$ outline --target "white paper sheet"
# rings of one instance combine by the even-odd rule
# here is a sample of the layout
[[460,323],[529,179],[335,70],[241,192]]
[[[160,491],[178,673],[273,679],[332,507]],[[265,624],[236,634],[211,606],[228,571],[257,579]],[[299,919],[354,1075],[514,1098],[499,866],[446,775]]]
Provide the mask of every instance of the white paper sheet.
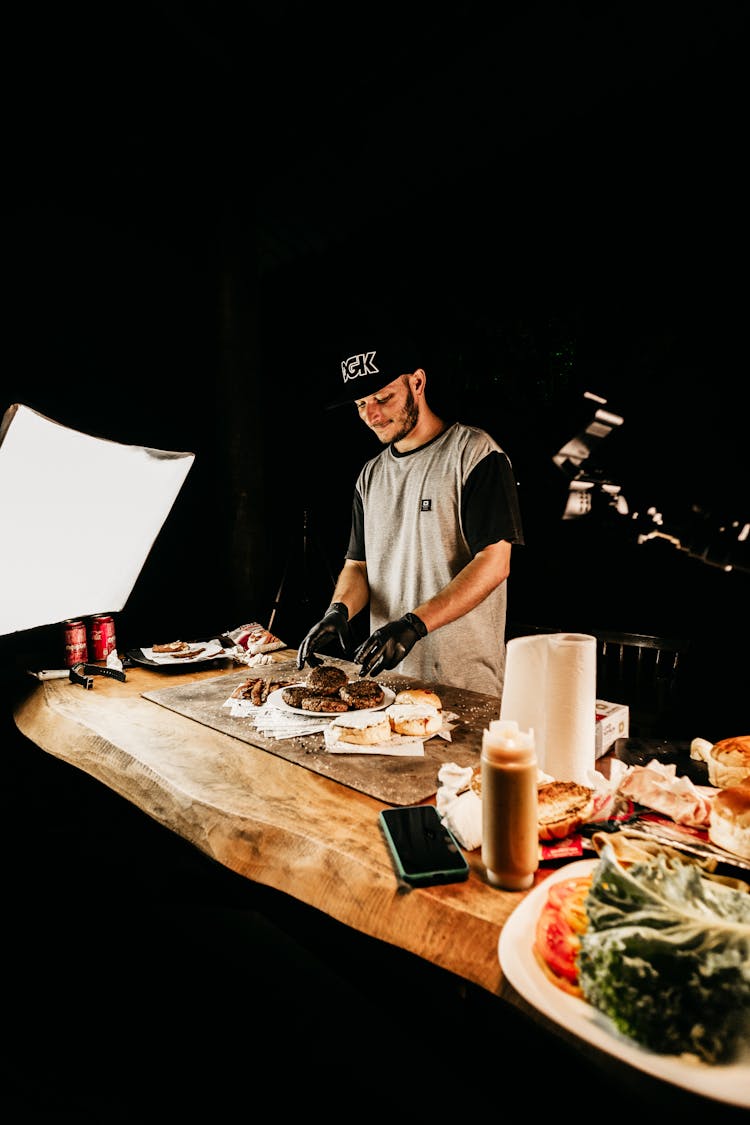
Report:
[[0,424],[0,635],[104,612],[117,612],[123,608],[194,461],[195,454],[125,445],[72,430],[23,405],[14,403],[5,413]]

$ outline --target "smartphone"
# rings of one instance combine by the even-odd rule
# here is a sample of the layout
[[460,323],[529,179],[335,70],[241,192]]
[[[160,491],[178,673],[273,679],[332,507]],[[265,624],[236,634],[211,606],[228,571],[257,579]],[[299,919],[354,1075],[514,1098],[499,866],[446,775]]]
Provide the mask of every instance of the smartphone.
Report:
[[458,844],[450,831],[441,821],[435,806],[428,805],[383,809],[379,815],[380,824],[391,852],[397,874],[400,880],[413,886],[426,886],[464,881],[468,878],[469,866]]

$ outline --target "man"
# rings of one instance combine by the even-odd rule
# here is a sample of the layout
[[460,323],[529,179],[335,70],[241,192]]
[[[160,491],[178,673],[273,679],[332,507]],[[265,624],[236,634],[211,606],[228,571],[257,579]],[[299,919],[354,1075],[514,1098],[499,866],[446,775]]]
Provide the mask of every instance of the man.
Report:
[[363,466],[355,485],[351,531],[345,561],[335,585],[332,603],[322,619],[307,633],[298,650],[297,667],[321,663],[314,651],[337,637],[347,655],[350,642],[349,621],[369,603],[371,634],[353,654],[365,677],[390,668],[413,678],[501,696],[504,676],[507,587],[512,545],[524,543],[517,490],[509,458],[485,431],[456,422],[448,424],[431,409],[426,396],[427,376],[412,342],[367,336],[341,354],[341,394],[331,407],[353,402],[359,415],[385,448]]

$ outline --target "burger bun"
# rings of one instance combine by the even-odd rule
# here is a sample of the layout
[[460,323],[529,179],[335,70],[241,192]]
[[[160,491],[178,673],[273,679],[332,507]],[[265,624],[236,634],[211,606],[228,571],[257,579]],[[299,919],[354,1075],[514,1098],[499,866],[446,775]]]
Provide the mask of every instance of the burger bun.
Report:
[[712,843],[730,853],[750,861],[750,779],[737,785],[720,789],[713,798],[709,817],[708,836]]
[[333,741],[340,741],[356,745],[378,745],[389,742],[391,737],[391,727],[385,712],[376,712],[355,711],[335,716],[330,725],[330,734]]
[[708,773],[710,783],[718,788],[727,788],[738,784],[750,777],[750,735],[723,739],[713,745],[707,756]]
[[394,703],[386,709],[386,714],[393,733],[408,736],[429,737],[442,729],[442,713],[432,706],[425,704],[418,705],[413,703],[399,704]]
[[552,781],[539,786],[537,792],[539,837],[540,841],[551,841],[563,839],[580,829],[593,813],[594,805],[594,789],[571,781]]
[[438,711],[442,711],[442,702],[440,698],[434,691],[424,688],[413,688],[400,691],[396,694],[394,701],[394,705],[426,705],[434,707]]

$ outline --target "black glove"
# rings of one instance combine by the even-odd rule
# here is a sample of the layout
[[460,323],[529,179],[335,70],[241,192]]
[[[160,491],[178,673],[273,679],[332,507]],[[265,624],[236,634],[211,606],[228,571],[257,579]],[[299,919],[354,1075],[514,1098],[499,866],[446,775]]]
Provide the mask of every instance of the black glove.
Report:
[[378,629],[364,642],[359,647],[354,655],[354,662],[361,663],[360,675],[375,675],[382,670],[393,668],[401,662],[410,651],[418,640],[426,636],[428,631],[423,621],[413,613],[408,613],[401,618]]
[[337,602],[330,605],[323,618],[317,624],[312,627],[303,640],[299,648],[296,662],[299,669],[303,668],[306,662],[312,667],[322,664],[323,660],[315,655],[313,650],[325,644],[329,639],[337,636],[345,653],[347,652],[350,642],[350,631],[347,607],[342,603]]

